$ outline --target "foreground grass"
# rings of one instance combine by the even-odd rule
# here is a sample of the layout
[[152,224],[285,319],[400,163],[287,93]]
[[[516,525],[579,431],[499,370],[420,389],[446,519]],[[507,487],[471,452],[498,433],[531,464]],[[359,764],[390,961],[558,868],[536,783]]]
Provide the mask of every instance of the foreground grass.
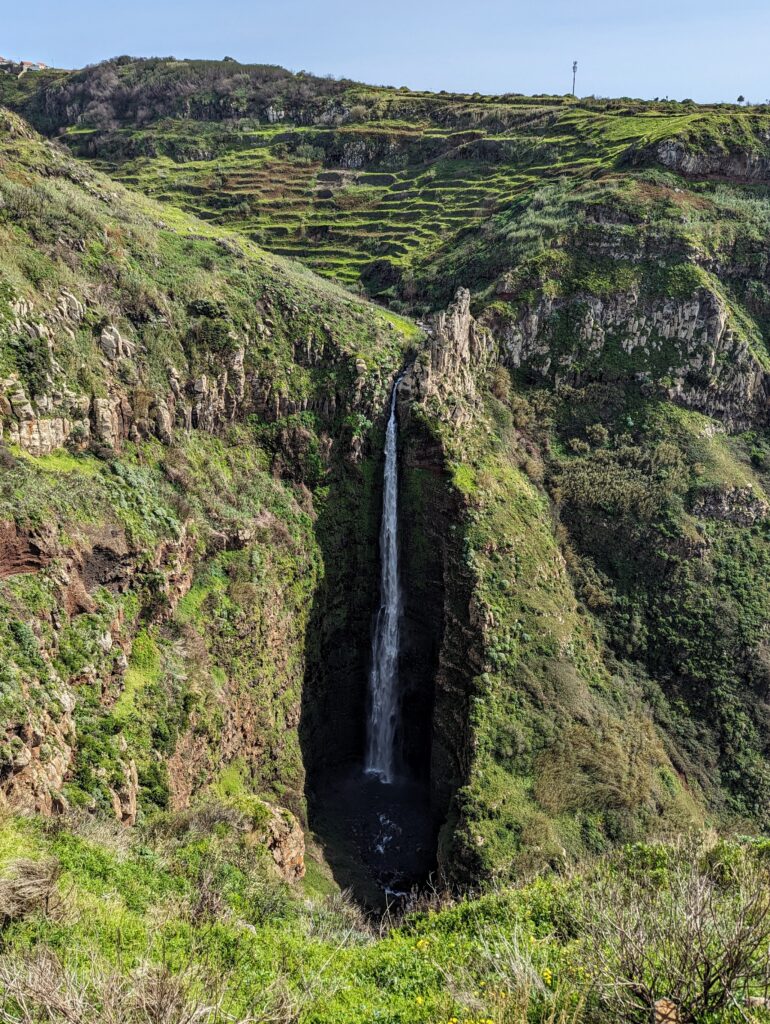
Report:
[[567,877],[550,876],[478,895],[422,897],[401,918],[371,922],[340,893],[321,895],[317,880],[294,892],[275,880],[264,851],[252,841],[245,816],[226,801],[163,817],[133,833],[95,817],[78,816],[56,821],[7,818],[0,829],[2,944],[0,983],[4,992],[0,1018],[5,1021],[164,1021],[245,1021],[349,1024],[356,1022],[500,1024],[529,1021],[647,1020],[653,1001],[668,995],[679,1002],[682,1021],[770,1020],[760,1003],[767,986],[767,945],[770,935],[767,843],[693,839],[676,846],[638,844]]

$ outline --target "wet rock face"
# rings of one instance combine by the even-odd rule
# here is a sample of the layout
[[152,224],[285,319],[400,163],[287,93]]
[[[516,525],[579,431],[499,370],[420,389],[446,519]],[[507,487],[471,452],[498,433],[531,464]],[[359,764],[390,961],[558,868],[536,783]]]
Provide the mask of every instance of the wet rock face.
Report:
[[468,710],[479,638],[471,623],[471,584],[464,565],[460,542],[461,532],[455,529],[463,515],[460,498],[448,485],[445,473],[445,454],[436,439],[414,423],[406,427],[404,436],[401,501],[399,528],[402,550],[402,580],[404,596],[404,621],[402,631],[402,655],[399,667],[403,706],[402,748],[409,773],[429,786],[432,810],[442,821],[467,768]]
[[400,524],[404,597],[403,655],[400,667],[404,705],[404,747],[410,754],[412,770],[428,784],[432,810],[439,820],[445,820],[453,795],[466,777],[470,758],[468,721],[473,677],[480,669],[481,634],[473,620],[473,583],[468,574],[462,548],[463,501],[446,479],[446,455],[440,432],[434,433],[424,427],[424,418],[411,415],[414,405],[429,411],[430,418],[448,424],[453,432],[477,414],[482,401],[480,387],[487,370],[496,364],[500,350],[492,332],[472,317],[469,290],[460,288],[447,310],[437,315],[429,325],[428,347],[406,372],[399,394],[399,411],[403,426],[402,477]]

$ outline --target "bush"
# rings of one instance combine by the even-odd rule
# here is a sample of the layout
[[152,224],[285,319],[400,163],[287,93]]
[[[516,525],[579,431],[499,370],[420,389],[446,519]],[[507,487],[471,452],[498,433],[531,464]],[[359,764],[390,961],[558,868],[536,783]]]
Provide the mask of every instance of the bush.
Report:
[[8,876],[0,880],[0,926],[4,927],[11,922],[20,920],[37,911],[47,911],[56,892],[56,886],[61,870],[58,860],[54,858],[48,858],[40,861],[19,860],[10,864],[10,872]]
[[766,992],[770,986],[770,873],[767,866],[748,852],[738,851],[736,856],[712,856],[714,846],[687,840],[666,855],[669,865],[655,870],[621,870],[610,862],[601,869],[597,883],[584,894],[579,920],[585,965],[599,992],[600,1002],[619,1020],[647,1022],[660,999],[670,1000],[678,1009],[678,1019],[683,1024],[714,1019]]

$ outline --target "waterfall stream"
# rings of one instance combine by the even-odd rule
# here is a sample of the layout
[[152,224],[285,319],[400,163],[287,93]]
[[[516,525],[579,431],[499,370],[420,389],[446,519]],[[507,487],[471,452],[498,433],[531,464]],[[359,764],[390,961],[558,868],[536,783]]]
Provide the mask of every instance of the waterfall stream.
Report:
[[[365,905],[380,909],[406,899],[415,886],[421,886],[436,868],[438,821],[432,802],[429,776],[419,767],[425,760],[409,748],[410,740],[430,744],[433,682],[429,667],[417,676],[409,656],[415,648],[415,627],[426,628],[421,618],[410,612],[410,596],[406,579],[403,591],[399,575],[398,392],[402,378],[398,378],[391,393],[385,438],[381,525],[379,538],[380,564],[379,601],[373,623],[368,678],[368,709],[365,724],[363,770],[359,760],[333,765],[320,784],[317,780],[313,803],[313,816],[327,831],[327,853],[336,875]],[[410,526],[402,522],[405,551],[414,538]],[[403,672],[399,679],[399,655]]]
[[369,684],[370,708],[365,765],[365,772],[379,777],[381,783],[393,782],[396,757],[395,746],[399,707],[398,678],[398,664],[400,637],[401,599],[399,576],[397,524],[398,511],[397,408],[398,379],[393,387],[384,450],[385,458],[383,488],[383,504],[380,537],[380,603],[373,635]]

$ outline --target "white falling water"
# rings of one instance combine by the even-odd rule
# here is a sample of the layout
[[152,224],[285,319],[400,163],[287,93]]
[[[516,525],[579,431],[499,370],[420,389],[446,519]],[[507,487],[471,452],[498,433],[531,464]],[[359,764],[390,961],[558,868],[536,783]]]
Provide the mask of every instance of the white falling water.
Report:
[[395,763],[395,741],[398,713],[398,662],[400,635],[401,599],[399,580],[397,530],[398,497],[397,460],[397,423],[396,404],[399,381],[395,382],[392,394],[384,449],[385,457],[383,492],[383,506],[380,539],[381,584],[379,609],[373,636],[370,676],[370,711],[365,772],[378,776],[382,782],[389,783],[393,779]]

